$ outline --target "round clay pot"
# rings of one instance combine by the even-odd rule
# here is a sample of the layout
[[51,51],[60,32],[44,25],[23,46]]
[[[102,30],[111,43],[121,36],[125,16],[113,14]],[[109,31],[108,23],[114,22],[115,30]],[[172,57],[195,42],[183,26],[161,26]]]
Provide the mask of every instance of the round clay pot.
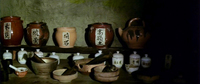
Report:
[[89,44],[93,47],[97,48],[98,49],[105,49],[111,46],[112,43],[114,38],[114,32],[112,28],[112,25],[107,23],[95,23],[91,25],[90,26],[90,27],[87,38],[88,38],[89,42]]
[[0,30],[1,35],[1,39],[0,37],[1,43],[2,45],[8,47],[16,47],[21,45],[21,43],[23,36],[23,27],[22,23],[24,22],[19,18],[21,17],[13,16],[9,16],[1,18],[1,24],[0,22],[1,26],[1,32]]
[[57,28],[57,30],[55,34],[55,37],[59,47],[62,48],[73,48],[77,38],[76,29],[75,27],[59,27],[61,28]]
[[29,24],[27,26],[25,34],[25,39],[28,45],[30,45],[32,47],[36,47],[45,46],[49,38],[49,34],[48,25],[47,27],[46,23],[42,22],[40,22],[34,21],[36,22],[32,22]]
[[145,25],[144,21],[142,21],[143,25],[144,26],[133,26],[132,23],[134,23],[136,21],[141,21],[141,19],[139,18],[134,18],[130,20],[129,23],[128,27],[123,30],[120,28],[118,28],[119,35],[120,35],[122,39],[126,44],[128,47],[128,48],[133,49],[143,49],[143,48],[145,44],[148,40],[150,37],[149,31],[148,33],[145,29]]

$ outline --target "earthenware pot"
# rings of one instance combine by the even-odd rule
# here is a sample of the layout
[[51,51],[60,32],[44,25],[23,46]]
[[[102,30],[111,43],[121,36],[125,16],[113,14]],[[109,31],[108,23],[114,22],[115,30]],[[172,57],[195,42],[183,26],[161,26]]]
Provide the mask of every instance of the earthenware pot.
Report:
[[43,78],[47,78],[50,77],[50,73],[51,73],[57,68],[58,60],[54,58],[46,57],[42,57],[44,58],[40,58],[46,63],[39,63],[31,60],[31,65],[35,74],[39,77]]
[[23,24],[22,26],[23,21],[19,18],[21,17],[13,16],[9,16],[1,18],[1,23],[0,21],[1,28],[1,32],[0,30],[1,35],[1,39],[0,37],[1,43],[2,45],[8,47],[13,47],[20,46],[21,44],[21,43],[23,36]]
[[131,49],[143,49],[145,45],[145,43],[149,40],[150,36],[150,34],[147,30],[146,32],[144,20],[143,22],[142,20],[143,26],[135,26],[131,24],[137,21],[139,21],[142,19],[138,18],[134,18],[130,20],[128,26],[128,27],[123,30],[120,28],[118,28],[118,31],[120,36],[123,41],[124,42],[125,42],[127,47]]
[[49,32],[48,27],[45,22],[41,22],[35,21],[36,22],[32,22],[29,24],[27,26],[25,34],[25,39],[28,45],[33,46],[31,47],[36,47],[45,46],[49,38]]
[[57,30],[55,34],[55,37],[58,44],[60,48],[73,48],[77,38],[76,29],[75,27],[59,27],[61,28],[57,28]]
[[93,47],[97,48],[98,49],[105,49],[111,46],[112,43],[114,38],[114,32],[112,28],[112,25],[107,23],[93,23],[95,24],[91,24],[89,30],[87,38],[88,38],[89,42],[92,46]]

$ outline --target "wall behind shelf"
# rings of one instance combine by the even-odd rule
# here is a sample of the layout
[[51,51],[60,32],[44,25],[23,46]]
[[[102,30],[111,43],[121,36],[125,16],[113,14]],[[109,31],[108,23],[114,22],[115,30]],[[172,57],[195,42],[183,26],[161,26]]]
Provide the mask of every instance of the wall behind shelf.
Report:
[[[46,22],[49,28],[50,32],[50,37],[48,42],[47,45],[54,45],[54,43],[52,39],[52,35],[54,31],[54,28],[63,27],[76,27],[77,31],[77,40],[75,46],[87,46],[87,45],[84,38],[85,30],[88,26],[90,24],[98,22],[106,22],[112,24],[113,29],[115,29],[119,27],[125,27],[125,23],[130,19],[134,17],[142,17],[143,7],[143,0],[125,0],[127,1],[121,0],[116,1],[114,0],[58,0],[13,0],[0,0],[1,9],[0,10],[0,17],[9,16],[20,16],[23,21],[24,28],[26,28],[27,24],[34,21],[41,21]],[[112,45],[113,47],[117,47],[121,46],[116,36]],[[26,43],[23,39],[22,44],[26,44]]]

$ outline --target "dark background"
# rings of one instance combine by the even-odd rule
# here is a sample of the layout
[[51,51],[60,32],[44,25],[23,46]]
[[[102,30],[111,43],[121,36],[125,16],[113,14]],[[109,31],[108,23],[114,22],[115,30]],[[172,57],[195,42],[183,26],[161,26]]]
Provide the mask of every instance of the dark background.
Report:
[[146,27],[151,31],[152,35],[152,37],[147,45],[148,47],[146,49],[151,56],[154,61],[152,62],[158,66],[162,67],[163,63],[163,55],[167,54],[171,54],[173,58],[172,63],[171,72],[166,72],[166,78],[169,77],[174,77],[182,75],[182,77],[186,80],[188,84],[198,84],[200,83],[199,76],[199,66],[200,68],[199,62],[200,56],[199,49],[200,45],[199,37],[200,39],[199,30],[199,15],[200,17],[199,10],[199,6],[200,4],[198,0],[146,0],[145,3],[144,18],[146,22]]

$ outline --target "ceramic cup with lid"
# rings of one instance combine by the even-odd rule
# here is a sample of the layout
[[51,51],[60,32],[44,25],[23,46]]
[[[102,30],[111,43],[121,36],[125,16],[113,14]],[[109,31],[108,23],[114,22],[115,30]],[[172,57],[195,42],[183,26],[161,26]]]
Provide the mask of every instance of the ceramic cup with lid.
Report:
[[116,66],[117,68],[121,68],[124,62],[124,59],[123,54],[121,54],[118,50],[117,52],[113,54],[112,60],[112,64]]
[[140,65],[140,55],[136,53],[138,52],[136,51],[134,51],[133,54],[130,55],[130,64],[133,64],[134,67],[139,67]]

